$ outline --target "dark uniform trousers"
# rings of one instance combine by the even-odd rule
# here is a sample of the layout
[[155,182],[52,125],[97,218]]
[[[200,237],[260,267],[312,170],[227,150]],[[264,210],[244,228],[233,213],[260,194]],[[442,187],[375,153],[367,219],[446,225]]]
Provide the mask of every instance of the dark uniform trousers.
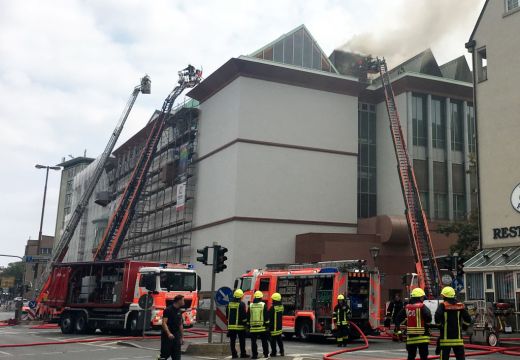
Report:
[[456,359],[459,360],[463,360],[465,359],[465,355],[464,346],[441,346],[440,360],[448,360],[450,357],[450,351],[452,348]]
[[175,335],[175,339],[169,339],[167,335],[163,333],[161,336],[161,348],[160,353],[159,360],[165,360],[170,357],[174,360],[181,360],[181,346],[180,335]]
[[270,340],[271,344],[272,354],[275,355],[277,354],[277,343],[280,351],[280,355],[284,356],[284,347],[281,333],[280,335],[275,335],[274,337],[272,334]]
[[228,330],[228,333],[230,338],[230,342],[232,354],[233,357],[236,357],[238,355],[236,351],[236,341],[237,337],[238,337],[240,349],[240,353],[241,357],[246,355],[245,338],[246,338],[245,334],[245,330]]
[[419,344],[413,344],[409,345],[409,344],[406,345],[406,349],[408,353],[408,360],[414,360],[416,359],[417,351],[418,349],[419,353],[420,359],[428,359],[429,352],[428,343],[421,343]]
[[258,354],[257,339],[260,339],[262,344],[262,348],[264,357],[268,357],[269,355],[269,350],[268,335],[267,331],[264,331],[260,332],[250,332],[251,342],[252,356],[257,358]]

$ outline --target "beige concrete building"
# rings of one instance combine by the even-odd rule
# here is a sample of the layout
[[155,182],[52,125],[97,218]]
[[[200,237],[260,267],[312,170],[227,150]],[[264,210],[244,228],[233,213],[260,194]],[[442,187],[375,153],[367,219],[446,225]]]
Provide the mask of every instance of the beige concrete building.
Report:
[[27,240],[24,254],[25,260],[25,272],[24,276],[25,284],[29,285],[30,289],[24,296],[28,299],[34,299],[34,288],[36,285],[34,269],[37,262],[39,264],[37,278],[40,277],[44,270],[46,264],[51,257],[54,239],[53,236],[42,235],[42,237],[38,252],[38,240]]
[[506,302],[516,306],[516,311],[520,310],[520,171],[518,164],[518,139],[520,135],[520,90],[518,86],[520,79],[520,72],[516,66],[520,57],[520,38],[518,34],[520,27],[520,5],[518,0],[487,0],[466,46],[472,55],[474,72],[474,94],[476,101],[476,110],[478,161],[478,173],[480,197],[481,252],[465,264],[468,299],[485,299],[489,301]]

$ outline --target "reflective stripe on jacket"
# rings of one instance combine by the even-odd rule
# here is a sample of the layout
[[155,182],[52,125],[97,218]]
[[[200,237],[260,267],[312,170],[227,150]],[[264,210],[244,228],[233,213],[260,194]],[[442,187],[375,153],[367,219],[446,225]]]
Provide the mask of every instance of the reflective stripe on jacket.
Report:
[[349,325],[349,321],[351,312],[349,306],[346,304],[340,305],[342,304],[339,304],[334,308],[333,319],[338,326],[342,325],[344,326]]
[[276,304],[271,307],[270,312],[270,334],[273,336],[277,336],[282,334],[282,323],[284,308],[284,306],[280,304]]
[[235,330],[240,331],[245,330],[245,324],[244,326],[245,319],[241,319],[240,309],[242,303],[238,301],[233,301],[228,304],[227,315],[228,326],[228,330]]
[[440,346],[463,346],[462,330],[462,326],[470,324],[471,319],[465,308],[464,304],[456,302],[455,300],[448,300],[441,304],[440,304],[436,312],[435,317],[436,322],[441,325],[440,338]]
[[262,332],[266,331],[264,314],[265,304],[264,302],[260,302],[256,303],[251,303],[249,307],[249,317],[250,331],[251,333],[258,332]]

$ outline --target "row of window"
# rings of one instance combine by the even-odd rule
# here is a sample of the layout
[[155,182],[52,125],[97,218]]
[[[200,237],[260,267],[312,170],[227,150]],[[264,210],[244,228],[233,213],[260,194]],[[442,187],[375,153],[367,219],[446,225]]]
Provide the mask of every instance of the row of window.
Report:
[[376,117],[375,106],[371,104],[359,103],[358,108],[358,201],[358,218],[367,218],[377,215],[376,176]]
[[[415,94],[412,97],[412,120],[413,142],[414,146],[427,146],[428,133],[427,112],[427,96]],[[432,127],[432,142],[434,148],[446,149],[446,102],[444,99],[432,97],[431,105]],[[451,125],[451,147],[453,151],[464,151],[464,115],[461,101],[450,101]],[[467,124],[468,124],[470,152],[474,151],[474,133],[475,129],[474,125],[473,106],[468,106]]]
[[516,294],[517,306],[520,306],[520,272],[496,272],[492,273],[466,273],[466,286],[465,291],[467,300],[485,300],[491,302],[502,302],[515,303],[515,292]]

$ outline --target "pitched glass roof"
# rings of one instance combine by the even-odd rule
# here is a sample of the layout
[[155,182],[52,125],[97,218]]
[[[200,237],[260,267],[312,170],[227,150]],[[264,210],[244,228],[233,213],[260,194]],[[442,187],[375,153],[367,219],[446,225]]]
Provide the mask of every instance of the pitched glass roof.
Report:
[[302,25],[288,33],[283,35],[271,43],[249,55],[260,59],[312,69],[338,74],[337,70],[324,53],[305,26]]
[[520,246],[518,247],[508,247],[488,249],[482,250],[464,263],[464,270],[467,272],[472,272],[490,270],[490,268],[500,268],[500,270],[513,270],[520,269]]

